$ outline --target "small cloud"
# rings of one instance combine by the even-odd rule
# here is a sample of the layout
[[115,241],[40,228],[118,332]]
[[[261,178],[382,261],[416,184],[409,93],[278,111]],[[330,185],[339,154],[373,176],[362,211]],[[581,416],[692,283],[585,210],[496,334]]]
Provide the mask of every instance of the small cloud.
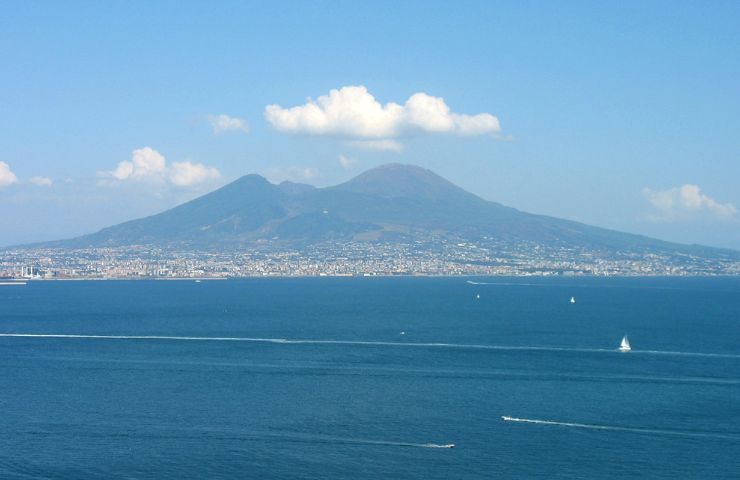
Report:
[[278,183],[286,180],[296,182],[303,182],[311,180],[321,176],[320,172],[317,168],[311,167],[287,166],[289,167],[274,168],[266,172],[265,176],[273,183]]
[[208,115],[207,118],[213,129],[214,134],[219,134],[231,131],[241,131],[245,133],[249,133],[249,128],[246,120],[224,114],[218,115]]
[[131,160],[121,161],[115,170],[99,172],[98,176],[116,181],[151,180],[170,183],[176,186],[189,186],[198,184],[208,180],[218,178],[220,174],[217,169],[200,164],[196,164],[189,161],[179,162],[173,162],[172,166],[168,166],[165,157],[157,151],[149,147],[133,150]]
[[651,215],[651,219],[655,221],[673,221],[686,220],[702,216],[709,216],[721,219],[731,219],[736,218],[738,210],[732,203],[720,203],[703,193],[699,186],[691,184],[684,185],[664,190],[653,190],[649,188],[643,188],[643,194],[655,209],[656,213]]
[[359,140],[347,142],[352,146],[364,149],[382,151],[386,151],[399,152],[403,151],[404,145],[395,140],[387,140]]
[[173,162],[172,166],[169,170],[169,179],[174,185],[181,186],[191,186],[209,180],[218,178],[220,174],[217,169],[200,164],[195,164],[189,161],[183,162]]
[[297,175],[302,177],[303,179],[308,180],[318,177],[320,174],[318,169],[311,167],[306,168],[302,168],[298,167],[295,171]]
[[350,158],[342,154],[340,154],[338,158],[338,160],[343,169],[349,169],[353,167],[357,162],[357,160],[352,158]]
[[38,176],[34,176],[29,179],[30,182],[38,186],[51,187],[53,183],[52,179],[48,178],[49,177]]
[[100,172],[98,175],[112,177],[118,180],[137,179],[160,176],[166,171],[166,162],[165,157],[155,150],[149,147],[133,150],[131,160],[121,161],[115,170],[108,172]]
[[6,163],[0,160],[0,187],[8,186],[17,182],[18,180],[16,175],[10,170],[10,166]]
[[412,94],[403,105],[392,102],[383,105],[363,86],[346,86],[314,99],[309,98],[305,104],[286,108],[275,104],[265,107],[265,118],[277,130],[288,133],[331,136],[356,140],[388,140],[420,134],[452,134],[464,136],[487,135],[497,136],[501,130],[499,120],[488,112],[472,115],[453,113],[442,97],[435,97],[422,92]]

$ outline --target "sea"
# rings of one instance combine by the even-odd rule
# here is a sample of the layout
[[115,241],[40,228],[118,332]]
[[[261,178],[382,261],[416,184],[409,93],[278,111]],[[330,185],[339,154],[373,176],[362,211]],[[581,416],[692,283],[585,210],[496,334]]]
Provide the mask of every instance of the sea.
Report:
[[[384,278],[267,278],[214,281],[33,281],[24,286],[0,286],[0,479],[621,479],[740,479],[740,278],[618,278],[388,277]],[[633,349],[628,353],[617,351],[625,333]]]

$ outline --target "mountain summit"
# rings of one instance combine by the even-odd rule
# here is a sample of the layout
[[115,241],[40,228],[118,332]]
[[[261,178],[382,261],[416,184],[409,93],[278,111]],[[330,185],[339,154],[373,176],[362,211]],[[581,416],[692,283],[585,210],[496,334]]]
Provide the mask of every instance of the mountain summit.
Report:
[[584,249],[606,255],[616,252],[642,254],[651,253],[739,257],[737,252],[676,244],[546,216],[530,214],[486,200],[464,190],[429,170],[414,165],[388,164],[369,170],[342,184],[324,188],[288,182],[275,185],[258,175],[247,175],[217,190],[159,214],[119,224],[82,237],[44,244],[51,247],[72,248],[137,245],[147,245],[210,249],[243,248],[267,242],[277,246],[303,247],[323,242],[399,242],[407,244],[458,242],[484,242],[489,245],[511,244],[569,250]]
[[396,198],[403,197],[410,198],[431,199],[478,198],[431,171],[417,166],[394,163],[380,166],[365,172],[344,183],[333,188],[349,192],[381,196],[385,198]]

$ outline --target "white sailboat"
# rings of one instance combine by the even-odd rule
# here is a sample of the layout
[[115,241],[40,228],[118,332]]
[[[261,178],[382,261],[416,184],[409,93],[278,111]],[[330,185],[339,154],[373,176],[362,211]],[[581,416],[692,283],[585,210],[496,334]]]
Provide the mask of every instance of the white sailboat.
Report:
[[627,335],[625,335],[622,340],[619,347],[619,351],[623,352],[627,352],[631,351],[631,348]]
[[571,305],[572,304],[575,304],[576,302],[575,298],[573,295],[570,300]]

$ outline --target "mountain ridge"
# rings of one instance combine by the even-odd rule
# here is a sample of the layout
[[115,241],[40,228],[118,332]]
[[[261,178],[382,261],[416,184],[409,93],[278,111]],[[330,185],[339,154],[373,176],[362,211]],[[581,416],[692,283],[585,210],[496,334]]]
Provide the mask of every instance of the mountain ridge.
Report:
[[428,169],[412,165],[393,163],[373,168],[337,185],[320,188],[301,183],[285,182],[275,185],[258,174],[248,174],[216,190],[160,213],[104,228],[97,232],[70,239],[40,243],[33,246],[64,248],[117,247],[128,245],[177,245],[188,248],[244,248],[255,242],[271,241],[281,245],[304,246],[324,241],[368,241],[417,242],[438,239],[478,241],[527,242],[563,248],[585,248],[598,251],[672,252],[703,256],[728,256],[740,259],[740,251],[674,243],[588,225],[574,221],[524,212],[480,197],[461,188]]

